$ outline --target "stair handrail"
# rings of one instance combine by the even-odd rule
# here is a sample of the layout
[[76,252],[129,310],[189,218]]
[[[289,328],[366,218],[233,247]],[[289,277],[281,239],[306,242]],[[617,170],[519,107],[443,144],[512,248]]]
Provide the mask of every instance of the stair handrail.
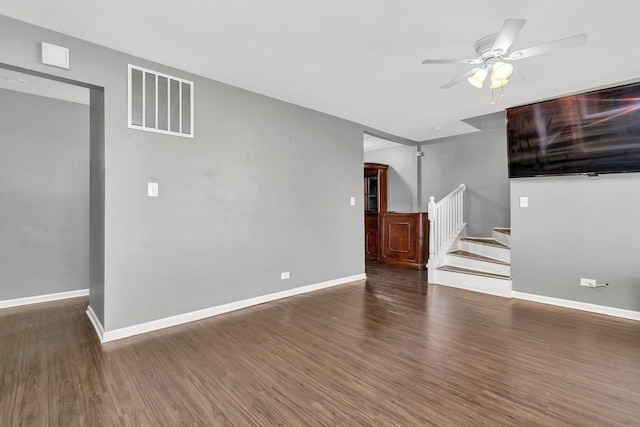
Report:
[[464,219],[464,192],[467,186],[463,183],[439,201],[435,202],[435,197],[430,196],[428,206],[428,216],[430,225],[429,238],[429,257],[427,266],[430,271],[437,267],[439,262],[465,226]]

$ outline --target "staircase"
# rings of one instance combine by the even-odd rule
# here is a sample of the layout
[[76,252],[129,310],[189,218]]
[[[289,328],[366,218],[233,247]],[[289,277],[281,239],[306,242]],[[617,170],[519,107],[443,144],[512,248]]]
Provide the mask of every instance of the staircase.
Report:
[[467,237],[461,237],[456,240],[434,271],[432,277],[432,282],[439,284],[505,297],[511,297],[510,236],[510,228],[494,228],[490,238]]

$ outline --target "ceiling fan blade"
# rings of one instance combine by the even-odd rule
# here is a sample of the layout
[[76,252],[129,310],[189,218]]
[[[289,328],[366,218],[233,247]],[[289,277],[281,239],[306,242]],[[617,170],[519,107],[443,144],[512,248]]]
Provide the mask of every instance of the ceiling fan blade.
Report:
[[520,31],[527,21],[524,19],[506,19],[497,35],[491,51],[496,51],[500,53],[506,52],[510,47],[513,43]]
[[585,43],[587,37],[584,33],[562,39],[516,51],[511,53],[504,57],[504,59],[511,60],[516,60],[548,53],[569,48],[580,46]]
[[521,81],[525,79],[525,75],[517,70],[514,70],[510,77],[509,78],[510,82],[514,83],[517,82]]
[[440,89],[448,89],[465,80],[469,77],[473,75],[478,69],[479,68],[475,68],[455,78],[441,86],[440,85]]
[[482,62],[483,61],[477,58],[473,58],[475,59],[426,59],[421,63],[424,64],[450,64],[454,63],[467,64],[478,64]]

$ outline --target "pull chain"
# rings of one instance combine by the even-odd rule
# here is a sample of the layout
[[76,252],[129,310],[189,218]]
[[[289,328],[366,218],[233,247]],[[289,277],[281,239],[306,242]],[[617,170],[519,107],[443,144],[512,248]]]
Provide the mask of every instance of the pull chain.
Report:
[[[495,89],[491,88],[491,100],[490,105],[492,105],[492,106],[496,104],[494,98],[494,90]],[[500,96],[501,99],[504,99],[504,85],[500,87],[501,91]]]

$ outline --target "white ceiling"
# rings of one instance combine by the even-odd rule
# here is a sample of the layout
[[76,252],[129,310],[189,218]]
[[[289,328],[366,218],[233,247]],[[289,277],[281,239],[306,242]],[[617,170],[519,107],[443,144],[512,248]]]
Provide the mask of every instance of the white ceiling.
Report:
[[364,133],[363,140],[363,151],[367,152],[389,148],[398,147],[400,144],[387,140],[370,135]]
[[[385,132],[418,141],[474,131],[475,129],[459,120],[491,113],[511,106],[635,79],[640,75],[637,21],[640,14],[639,0],[487,0],[483,1],[373,0],[238,0],[234,1],[194,0],[183,2],[160,0],[115,0],[103,1],[71,0],[2,0],[0,13],[116,49],[230,84],[357,122]],[[523,80],[510,83],[505,90],[506,98],[491,107],[489,89],[478,90],[464,82],[449,90],[440,90],[439,86],[469,69],[466,64],[420,65],[423,58],[471,58],[475,41],[483,36],[497,32],[505,18],[523,18],[528,20],[511,50],[515,50],[581,33],[588,33],[587,43],[582,47],[514,62],[516,69],[527,77]]]

